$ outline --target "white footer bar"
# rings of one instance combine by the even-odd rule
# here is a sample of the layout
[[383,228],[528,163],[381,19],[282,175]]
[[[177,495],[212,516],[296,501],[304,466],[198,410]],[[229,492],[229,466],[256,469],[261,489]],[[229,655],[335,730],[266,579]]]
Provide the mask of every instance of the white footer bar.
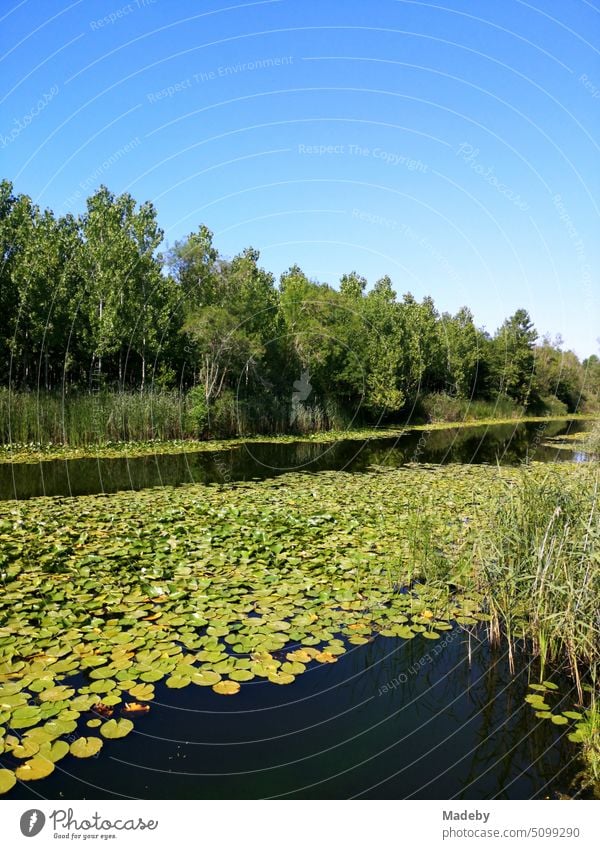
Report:
[[486,844],[511,849],[522,847],[550,849],[597,849],[600,845],[600,805],[593,801],[517,801],[485,802],[403,801],[179,801],[90,801],[26,802],[0,800],[0,844],[8,849],[27,845],[38,848],[71,844],[124,847],[195,847],[255,849],[338,849],[366,849],[414,846],[431,847],[451,847]]

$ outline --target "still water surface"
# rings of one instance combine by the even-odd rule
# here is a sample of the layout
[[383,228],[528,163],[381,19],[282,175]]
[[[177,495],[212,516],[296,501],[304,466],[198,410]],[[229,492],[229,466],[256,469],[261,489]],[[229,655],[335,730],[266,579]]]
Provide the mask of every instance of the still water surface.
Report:
[[430,432],[409,431],[401,437],[384,437],[368,440],[345,439],[330,443],[316,441],[283,443],[251,442],[218,451],[183,452],[127,458],[57,460],[32,463],[0,464],[0,499],[23,499],[41,496],[72,496],[195,483],[205,483],[265,478],[292,471],[316,472],[325,470],[364,471],[373,465],[399,466],[411,462],[442,463],[488,463],[515,464],[532,459],[538,461],[571,461],[579,459],[575,451],[545,447],[542,442],[550,437],[586,430],[590,423],[579,420],[550,420],[541,422],[445,429]]
[[[538,718],[524,701],[530,670],[524,664],[514,677],[509,673],[506,655],[471,636],[470,653],[467,634],[457,627],[435,644],[418,636],[410,641],[380,637],[367,646],[353,647],[334,664],[318,665],[285,687],[262,681],[246,683],[236,697],[217,696],[211,689],[192,685],[182,690],[170,690],[158,683],[150,713],[136,720],[134,732],[120,741],[105,741],[100,757],[78,761],[72,758],[57,763],[55,773],[43,781],[17,785],[10,796],[31,799],[41,792],[46,798],[314,798],[521,799],[551,797],[568,790],[578,767],[578,748],[565,739],[569,729]],[[561,686],[563,709],[573,708],[568,683],[555,679]]]

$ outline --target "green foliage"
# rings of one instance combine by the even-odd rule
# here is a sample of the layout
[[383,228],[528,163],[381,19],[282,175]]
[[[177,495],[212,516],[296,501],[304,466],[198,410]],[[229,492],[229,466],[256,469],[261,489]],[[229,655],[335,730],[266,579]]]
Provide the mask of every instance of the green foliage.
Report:
[[433,422],[452,422],[519,418],[523,413],[523,408],[518,406],[514,400],[504,395],[498,395],[493,401],[483,400],[474,400],[457,396],[453,396],[443,393],[434,393],[420,397],[417,408],[417,413],[422,413],[427,420]]
[[187,431],[199,436],[203,434],[208,424],[208,405],[204,389],[200,386],[196,386],[190,390],[187,400],[187,414],[186,419]]
[[[210,230],[204,224],[161,254],[157,252],[163,237],[152,203],[139,204],[127,193],[116,196],[103,185],[88,199],[85,212],[77,217],[40,210],[26,195],[15,194],[11,182],[0,182],[0,383],[13,391],[55,393],[32,398],[13,395],[9,421],[3,422],[3,439],[81,443],[84,431],[93,443],[108,433],[144,439],[152,429],[143,408],[170,404],[169,392],[180,394],[173,404],[183,424],[157,425],[159,431],[226,436],[260,432],[307,432],[341,426],[342,422],[369,424],[406,418],[420,397],[432,395],[442,400],[450,419],[471,415],[482,401],[507,408],[507,397],[518,407],[539,412],[600,407],[600,360],[594,356],[582,363],[558,341],[537,343],[537,333],[526,310],[517,310],[492,337],[476,326],[469,308],[440,316],[431,297],[398,296],[393,282],[386,275],[370,286],[356,270],[342,276],[337,287],[310,279],[294,264],[278,282],[259,265],[259,252],[249,246],[231,259],[219,255]],[[300,397],[295,385],[306,374],[307,397]],[[126,399],[133,412],[124,411],[117,399]],[[134,402],[136,390],[146,400]]]

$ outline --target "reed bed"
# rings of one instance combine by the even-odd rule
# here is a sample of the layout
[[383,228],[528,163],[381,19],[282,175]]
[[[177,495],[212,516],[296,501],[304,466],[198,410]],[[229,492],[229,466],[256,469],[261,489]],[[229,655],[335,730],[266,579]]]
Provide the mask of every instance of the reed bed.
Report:
[[186,435],[186,398],[175,392],[142,393],[138,392],[106,392],[64,396],[47,393],[12,392],[6,389],[0,389],[0,441],[4,444],[68,445],[78,447],[116,442],[180,439]]
[[589,473],[574,480],[561,474],[560,468],[523,470],[516,480],[508,483],[505,495],[492,510],[491,522],[476,543],[476,582],[485,599],[491,615],[490,636],[494,643],[506,638],[512,665],[517,645],[523,645],[539,659],[541,681],[550,669],[563,668],[574,681],[580,705],[586,708],[579,732],[586,768],[587,782],[600,792],[600,710],[598,673],[600,668],[600,527],[598,501],[600,482],[600,464],[589,465]]

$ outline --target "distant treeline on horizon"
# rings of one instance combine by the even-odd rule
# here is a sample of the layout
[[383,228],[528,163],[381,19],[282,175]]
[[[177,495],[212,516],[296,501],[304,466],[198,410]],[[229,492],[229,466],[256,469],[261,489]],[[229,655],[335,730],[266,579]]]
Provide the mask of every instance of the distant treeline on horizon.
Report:
[[39,208],[4,179],[0,184],[0,229],[3,259],[0,269],[0,384],[15,390],[75,391],[192,390],[199,426],[221,407],[236,404],[265,421],[317,408],[325,418],[351,419],[360,409],[361,422],[399,414],[427,395],[495,402],[499,397],[526,411],[534,408],[573,411],[596,405],[600,391],[600,360],[594,355],[583,361],[545,336],[541,341],[528,313],[520,308],[492,334],[476,326],[468,306],[453,315],[438,312],[430,296],[419,301],[409,293],[399,297],[387,275],[371,285],[355,271],[343,275],[337,287],[311,280],[294,264],[277,280],[259,265],[259,252],[249,247],[231,259],[219,255],[211,233],[204,225],[162,254],[158,250],[163,238],[152,203],[139,204],[128,194],[116,196],[103,186],[88,198],[85,214],[60,216]]

